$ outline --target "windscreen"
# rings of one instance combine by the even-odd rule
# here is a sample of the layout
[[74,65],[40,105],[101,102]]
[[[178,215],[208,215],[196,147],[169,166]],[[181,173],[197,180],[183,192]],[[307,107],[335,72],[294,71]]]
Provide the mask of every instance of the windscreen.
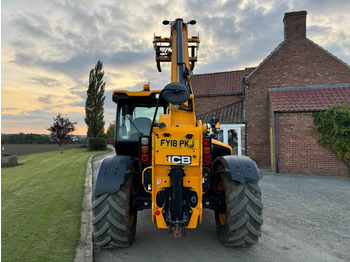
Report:
[[[117,139],[124,141],[138,141],[140,136],[146,136],[150,135],[151,125],[154,115],[156,107],[145,107],[130,105],[122,105],[118,107],[117,118]],[[161,113],[165,113],[163,108],[159,108],[157,114],[156,120],[158,120]]]

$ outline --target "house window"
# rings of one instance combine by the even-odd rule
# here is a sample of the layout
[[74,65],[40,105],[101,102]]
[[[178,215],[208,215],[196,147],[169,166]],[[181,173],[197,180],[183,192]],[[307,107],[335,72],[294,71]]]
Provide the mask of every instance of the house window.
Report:
[[223,136],[222,142],[223,142],[229,145],[233,148],[233,153],[238,155],[242,155],[242,129],[246,126],[243,124],[221,124],[220,127],[220,132],[222,129],[222,138]]

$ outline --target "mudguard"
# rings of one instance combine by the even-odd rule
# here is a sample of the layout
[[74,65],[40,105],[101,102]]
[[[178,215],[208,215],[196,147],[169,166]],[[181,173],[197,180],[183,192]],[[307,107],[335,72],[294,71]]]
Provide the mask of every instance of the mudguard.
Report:
[[218,164],[222,163],[226,171],[226,175],[235,181],[241,182],[252,181],[257,181],[262,178],[262,174],[257,165],[253,160],[246,156],[228,155],[219,157],[214,161],[213,166],[213,170],[215,170]]
[[100,166],[94,188],[93,195],[96,199],[96,197],[105,193],[114,193],[118,191],[120,187],[127,179],[129,175],[132,175],[132,166],[136,164],[137,170],[134,171],[139,172],[139,162],[137,158],[129,156],[119,155],[108,156],[108,157],[104,158]]

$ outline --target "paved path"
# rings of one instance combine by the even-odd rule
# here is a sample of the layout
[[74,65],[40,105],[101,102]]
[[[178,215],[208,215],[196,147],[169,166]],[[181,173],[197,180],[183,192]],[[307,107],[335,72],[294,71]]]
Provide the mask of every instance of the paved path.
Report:
[[86,176],[85,180],[84,189],[84,196],[82,206],[81,222],[80,233],[80,240],[78,245],[76,249],[76,254],[74,262],[93,262],[93,255],[92,226],[92,200],[93,182],[96,178],[98,167],[103,158],[109,155],[114,154],[114,150],[115,149],[109,146],[113,151],[108,153],[103,154],[90,157],[87,164]]

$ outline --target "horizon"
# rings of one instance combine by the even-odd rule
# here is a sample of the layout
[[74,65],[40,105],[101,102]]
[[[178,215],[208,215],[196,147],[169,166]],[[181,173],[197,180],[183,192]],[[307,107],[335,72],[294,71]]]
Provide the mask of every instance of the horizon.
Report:
[[[21,132],[17,133],[1,133],[1,135],[16,135],[21,134],[21,133],[26,135],[27,134],[31,134],[45,136],[49,136],[52,134],[36,133],[26,133]],[[74,136],[78,136],[85,137],[83,136],[87,137],[87,135],[84,135],[76,134],[73,133],[69,135]]]

